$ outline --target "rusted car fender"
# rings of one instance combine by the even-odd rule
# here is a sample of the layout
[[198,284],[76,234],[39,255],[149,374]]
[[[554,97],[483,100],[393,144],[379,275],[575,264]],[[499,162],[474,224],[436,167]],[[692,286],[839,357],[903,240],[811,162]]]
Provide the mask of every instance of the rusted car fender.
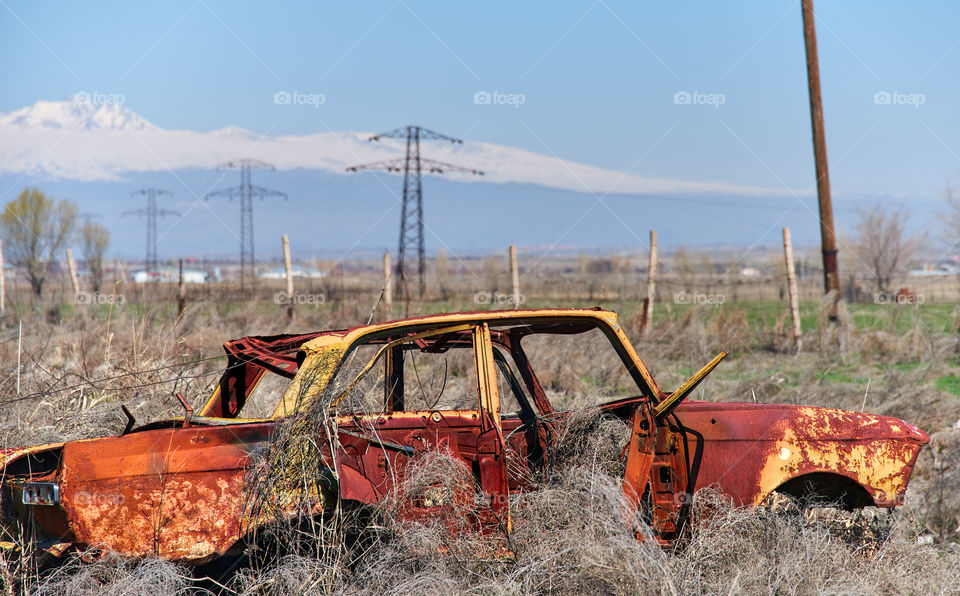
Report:
[[75,544],[80,547],[104,545],[130,556],[153,555],[187,563],[202,563],[226,552],[236,545],[244,529],[245,496],[244,485],[250,455],[268,441],[273,422],[216,427],[169,428],[137,432],[123,436],[72,442],[64,446],[62,467],[59,473],[60,506],[66,514]]
[[[806,490],[818,488],[829,493],[815,496],[852,499],[851,506],[875,505],[881,507],[894,507],[903,503],[907,486],[920,450],[929,440],[925,432],[897,418],[818,407],[727,402],[715,403],[687,401],[677,409],[676,418],[693,446],[690,452],[699,451],[703,457],[692,463],[696,489],[717,485],[740,505],[759,505],[774,491],[788,492],[801,487],[800,479],[808,479]],[[865,492],[870,501],[855,493],[854,484]]]

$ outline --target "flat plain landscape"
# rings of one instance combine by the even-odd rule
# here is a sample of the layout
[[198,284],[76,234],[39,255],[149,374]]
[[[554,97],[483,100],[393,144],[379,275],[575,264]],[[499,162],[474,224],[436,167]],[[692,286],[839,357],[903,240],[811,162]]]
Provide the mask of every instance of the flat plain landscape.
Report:
[[[711,494],[698,495],[696,519],[686,540],[670,550],[635,540],[618,518],[619,486],[614,473],[625,430],[598,418],[583,404],[566,404],[579,411],[568,437],[578,454],[518,503],[511,556],[491,554],[475,536],[442,537],[443,528],[429,524],[372,548],[358,564],[294,553],[273,566],[238,573],[227,587],[239,593],[390,593],[464,591],[504,593],[603,591],[609,593],[950,593],[960,582],[960,496],[960,375],[958,371],[960,308],[944,299],[909,304],[883,301],[843,304],[839,325],[828,321],[823,302],[805,299],[799,304],[804,336],[798,353],[789,334],[789,310],[776,279],[767,279],[762,299],[733,297],[734,287],[720,279],[694,278],[685,289],[665,283],[648,334],[639,335],[644,277],[630,272],[572,272],[549,279],[522,277],[523,307],[600,307],[617,311],[632,342],[662,387],[675,387],[722,349],[731,355],[696,391],[694,399],[819,405],[895,416],[917,425],[932,436],[922,452],[905,505],[898,512],[870,511],[839,519],[730,508]],[[385,312],[379,278],[368,269],[347,270],[321,280],[298,280],[294,301],[283,295],[283,283],[261,280],[253,290],[222,283],[188,286],[186,310],[178,319],[175,285],[119,283],[94,299],[75,299],[65,283],[54,284],[39,303],[13,286],[0,334],[0,357],[4,363],[0,389],[0,446],[9,447],[118,434],[125,423],[119,405],[126,405],[140,422],[181,415],[177,391],[197,409],[209,397],[225,362],[220,344],[237,337],[340,328],[399,317],[406,304],[395,298],[392,314]],[[45,593],[179,593],[202,589],[186,569],[158,560],[86,559],[73,557],[57,570],[43,573],[7,559],[0,568],[9,589]],[[410,302],[409,315],[509,307],[504,277],[494,262],[481,280],[463,271],[431,279],[426,300]],[[553,356],[558,363],[590,357],[573,349]],[[295,320],[285,317],[288,304],[294,303]]]

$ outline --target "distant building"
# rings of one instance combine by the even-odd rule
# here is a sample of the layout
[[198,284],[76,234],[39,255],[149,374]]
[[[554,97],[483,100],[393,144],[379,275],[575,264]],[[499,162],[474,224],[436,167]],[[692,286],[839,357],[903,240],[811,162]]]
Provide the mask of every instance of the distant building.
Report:
[[[151,272],[143,270],[139,270],[131,272],[131,278],[133,282],[138,283],[158,282],[161,283],[175,283],[179,281],[179,270],[175,269],[161,269]],[[209,273],[198,270],[191,270],[183,269],[183,275],[184,283],[206,283],[209,278]]]
[[945,260],[934,264],[925,264],[919,269],[911,270],[907,273],[911,276],[931,276],[954,275],[960,275],[960,264],[953,260]]
[[[292,267],[291,271],[294,278],[313,278],[315,279],[327,277],[329,273],[325,271],[320,271],[313,269],[306,269],[299,267]],[[286,275],[285,268],[280,267],[261,272],[257,276],[262,279],[285,279]]]

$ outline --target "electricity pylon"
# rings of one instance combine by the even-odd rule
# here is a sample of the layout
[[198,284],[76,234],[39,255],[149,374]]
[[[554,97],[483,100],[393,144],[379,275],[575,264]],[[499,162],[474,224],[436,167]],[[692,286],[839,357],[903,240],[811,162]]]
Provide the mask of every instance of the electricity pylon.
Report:
[[406,157],[367,164],[361,164],[347,168],[347,172],[356,172],[360,170],[382,170],[390,172],[404,172],[403,184],[402,207],[396,271],[399,285],[403,290],[406,302],[409,306],[409,291],[407,283],[407,271],[413,268],[413,259],[409,253],[411,245],[416,245],[416,267],[419,277],[419,297],[423,299],[425,291],[425,253],[423,213],[422,174],[442,174],[446,172],[465,172],[477,175],[483,175],[483,171],[420,157],[420,140],[442,140],[457,144],[463,144],[462,140],[447,136],[419,126],[408,126],[370,137],[369,141],[378,141],[383,138],[393,138],[404,139],[406,143]]
[[217,169],[241,169],[241,185],[212,192],[206,194],[205,199],[220,196],[227,196],[231,200],[235,197],[239,197],[241,214],[240,247],[240,258],[241,288],[244,285],[248,267],[250,270],[250,279],[255,281],[255,261],[252,198],[257,195],[262,201],[265,196],[282,197],[285,201],[288,197],[286,193],[252,185],[251,180],[251,169],[257,168],[275,170],[274,166],[264,162],[248,159],[240,159],[221,164]]
[[156,199],[158,195],[173,195],[169,191],[153,188],[147,188],[132,192],[130,196],[143,195],[147,196],[147,207],[123,212],[122,216],[132,215],[147,216],[147,228],[145,262],[145,268],[149,278],[150,273],[156,272],[158,263],[157,250],[158,239],[157,232],[157,221],[158,217],[173,215],[180,215],[177,211],[157,208]]

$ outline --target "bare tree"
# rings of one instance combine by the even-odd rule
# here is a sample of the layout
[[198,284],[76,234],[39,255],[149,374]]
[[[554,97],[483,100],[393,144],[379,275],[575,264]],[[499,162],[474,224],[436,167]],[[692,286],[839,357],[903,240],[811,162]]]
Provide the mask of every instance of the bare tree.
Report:
[[879,292],[890,292],[893,278],[904,272],[911,259],[916,255],[922,241],[922,237],[910,234],[908,230],[909,213],[902,207],[890,207],[878,204],[856,209],[857,218],[854,228],[855,235],[852,241],[853,254],[856,261],[852,264],[866,267],[875,283]]
[[697,267],[693,260],[693,256],[686,250],[684,246],[679,245],[674,253],[671,263],[670,270],[677,276],[679,281],[685,292],[689,293],[693,291],[693,286],[697,277]]
[[960,246],[960,193],[953,185],[948,185],[945,189],[945,194],[946,210],[942,214],[941,212],[944,238],[951,248],[951,253]]
[[88,220],[80,229],[80,241],[83,254],[91,273],[94,292],[99,292],[101,287],[103,274],[103,257],[110,241],[110,233],[105,227],[98,223]]
[[35,188],[26,188],[18,197],[7,204],[0,216],[0,230],[12,261],[24,268],[35,296],[39,298],[42,294],[42,289],[54,257],[63,248],[73,231],[77,209],[74,203],[66,199],[58,201],[48,197]]

